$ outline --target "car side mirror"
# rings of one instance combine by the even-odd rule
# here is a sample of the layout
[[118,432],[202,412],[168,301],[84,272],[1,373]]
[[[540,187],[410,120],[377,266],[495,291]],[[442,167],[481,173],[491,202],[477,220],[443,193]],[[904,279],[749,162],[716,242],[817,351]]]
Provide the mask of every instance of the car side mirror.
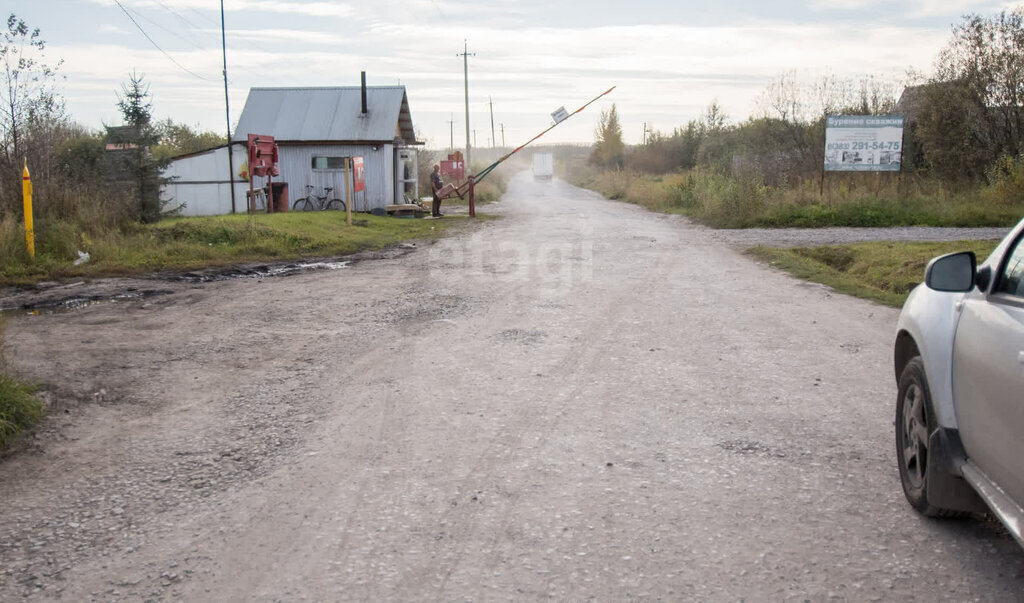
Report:
[[976,282],[977,261],[974,252],[966,251],[941,256],[930,261],[926,269],[925,280],[926,285],[933,290],[947,292],[968,292],[975,286]]

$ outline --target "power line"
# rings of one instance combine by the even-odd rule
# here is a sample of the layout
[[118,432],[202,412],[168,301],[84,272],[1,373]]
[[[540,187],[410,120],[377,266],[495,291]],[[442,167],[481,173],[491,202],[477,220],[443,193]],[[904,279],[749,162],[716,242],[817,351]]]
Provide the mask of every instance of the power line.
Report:
[[167,33],[192,46],[203,51],[203,46],[187,38],[175,31],[166,27],[153,19],[146,16],[135,9],[128,9],[136,16],[143,19]]
[[113,0],[117,5],[139,30],[149,42],[169,59],[174,64],[184,71],[197,78],[206,81],[215,81],[195,73],[179,63],[158,45],[141,26],[121,3],[120,0]]
[[202,13],[193,7],[189,7],[189,10],[207,21],[211,24],[215,26],[219,26],[219,23],[212,19],[208,16]]
[[202,28],[193,23],[172,8],[168,6],[163,2],[159,0],[155,0],[158,5],[175,16],[181,21],[192,28],[193,30],[202,31]]

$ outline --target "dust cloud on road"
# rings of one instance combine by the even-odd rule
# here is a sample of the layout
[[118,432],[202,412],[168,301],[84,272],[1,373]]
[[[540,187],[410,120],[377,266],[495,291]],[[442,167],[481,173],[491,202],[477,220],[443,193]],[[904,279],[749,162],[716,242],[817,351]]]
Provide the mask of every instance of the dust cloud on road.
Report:
[[702,227],[604,199],[559,181],[539,183],[520,173],[493,212],[502,215],[452,238],[335,270],[277,278],[162,284],[164,295],[47,315],[11,317],[6,326],[5,354],[25,377],[41,381],[55,413],[31,446],[0,464],[0,599],[133,600],[826,600],[1015,600],[1024,592],[1024,552],[993,520],[933,521],[918,517],[902,499],[891,431],[895,390],[890,354],[897,311],[793,279],[747,259]]

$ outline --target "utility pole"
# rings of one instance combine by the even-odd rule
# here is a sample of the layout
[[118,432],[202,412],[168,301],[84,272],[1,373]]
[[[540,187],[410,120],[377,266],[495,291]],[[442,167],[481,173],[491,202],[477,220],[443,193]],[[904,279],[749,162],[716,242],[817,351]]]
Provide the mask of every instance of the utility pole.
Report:
[[647,126],[647,122],[643,122],[643,143],[646,147],[648,140],[648,135],[649,131]]
[[464,59],[464,80],[465,102],[466,136],[465,173],[468,177],[472,173],[471,162],[470,128],[469,111],[468,86],[468,56],[475,56],[475,53],[468,53],[468,43],[464,39],[464,52],[455,56],[462,56]]
[[493,148],[495,145],[495,131],[494,124],[493,105],[493,101],[489,95],[490,116],[491,124],[491,147]]
[[478,146],[476,145],[477,139],[477,133],[475,127],[472,131],[473,137],[473,146]]
[[501,125],[500,123],[502,138],[502,147],[505,147],[505,134],[503,122]]
[[223,74],[225,94],[225,103],[227,130],[229,177],[228,181],[230,190],[231,200],[231,213],[236,213],[236,206],[234,180],[233,157],[233,148],[231,138],[231,127],[229,103],[227,71],[226,66],[226,36],[224,10],[224,2],[221,0],[220,2],[222,33],[222,42]]
[[451,114],[452,120],[451,118],[448,122],[450,125],[450,145],[449,149],[454,151],[453,132],[453,126],[455,122],[453,118],[453,113]]

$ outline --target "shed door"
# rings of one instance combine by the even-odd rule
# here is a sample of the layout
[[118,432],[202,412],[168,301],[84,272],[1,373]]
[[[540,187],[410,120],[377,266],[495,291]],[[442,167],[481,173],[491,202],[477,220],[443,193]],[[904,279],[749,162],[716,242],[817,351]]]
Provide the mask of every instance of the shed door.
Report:
[[395,170],[395,204],[414,203],[418,198],[418,155],[415,149],[399,148],[396,151]]

